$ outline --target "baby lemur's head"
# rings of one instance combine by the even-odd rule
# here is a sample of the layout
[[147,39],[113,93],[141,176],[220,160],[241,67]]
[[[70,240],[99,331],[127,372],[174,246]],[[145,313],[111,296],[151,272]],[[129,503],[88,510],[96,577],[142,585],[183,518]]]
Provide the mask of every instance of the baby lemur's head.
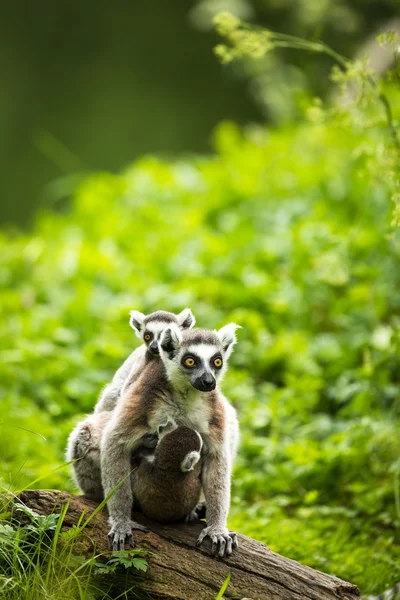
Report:
[[184,331],[174,328],[167,327],[160,337],[160,355],[166,369],[167,375],[172,384],[181,389],[192,386],[196,389],[203,392],[209,392],[215,389],[217,383],[222,377],[226,369],[228,359],[236,342],[235,330],[240,326],[231,323],[216,331],[197,329]]
[[130,312],[130,324],[139,338],[143,341],[146,346],[148,351],[154,356],[159,356],[159,347],[158,343],[161,335],[167,327],[179,330],[191,329],[195,323],[195,319],[190,309],[187,308],[177,315],[164,311],[157,311],[146,316],[142,313],[134,310]]
[[158,468],[165,469],[169,471],[179,471],[184,473],[192,471],[200,459],[202,446],[203,443],[200,434],[196,431],[187,427],[183,426],[176,427],[171,430],[172,425],[168,423],[166,427],[170,430],[164,435],[160,431],[160,440],[156,448],[154,456]]

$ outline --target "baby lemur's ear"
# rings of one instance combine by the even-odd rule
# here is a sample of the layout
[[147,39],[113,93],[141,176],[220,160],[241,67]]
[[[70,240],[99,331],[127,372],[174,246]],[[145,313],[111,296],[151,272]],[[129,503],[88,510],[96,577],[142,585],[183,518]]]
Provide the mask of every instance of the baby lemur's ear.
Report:
[[227,357],[231,354],[233,347],[237,340],[235,330],[242,327],[234,323],[229,323],[217,331],[217,335],[221,343],[226,357]]
[[182,339],[182,335],[179,329],[175,326],[174,328],[170,327],[166,328],[162,334],[160,339],[159,344],[161,351],[167,354],[169,359],[172,360],[176,356],[179,351],[181,345]]
[[136,335],[141,339],[141,335],[145,317],[145,315],[138,311],[134,310],[130,312],[130,319],[129,323],[131,327],[135,330]]
[[168,419],[165,424],[160,424],[158,427],[158,433],[159,439],[162,439],[162,437],[177,428],[177,424],[176,423],[172,418],[168,418]]
[[179,327],[182,329],[188,329],[193,327],[195,323],[195,318],[190,308],[185,308],[182,312],[177,315],[178,323]]

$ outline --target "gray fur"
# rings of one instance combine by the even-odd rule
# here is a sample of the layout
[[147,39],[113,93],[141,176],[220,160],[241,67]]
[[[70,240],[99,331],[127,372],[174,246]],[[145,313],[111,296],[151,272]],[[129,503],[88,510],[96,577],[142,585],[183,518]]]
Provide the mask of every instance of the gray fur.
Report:
[[[230,478],[238,436],[238,424],[235,412],[218,388],[205,393],[194,386],[200,374],[206,372],[214,377],[216,385],[224,373],[224,368],[212,369],[211,360],[214,355],[221,355],[225,364],[235,340],[233,324],[215,333],[198,329],[193,337],[193,332],[180,331],[177,327],[166,328],[160,338],[161,369],[158,360],[148,364],[139,378],[131,387],[117,406],[104,431],[101,442],[101,474],[105,496],[116,490],[108,503],[111,529],[109,535],[110,544],[115,549],[123,549],[125,541],[133,544],[132,529],[137,525],[130,519],[133,498],[129,475],[131,470],[130,455],[136,451],[145,435],[157,432],[160,425],[170,420],[198,431],[204,442],[204,460],[202,468],[202,484],[207,506],[207,526],[202,532],[198,540],[199,545],[207,537],[211,538],[213,555],[217,552],[219,556],[229,555],[237,544],[236,534],[230,534],[225,526],[230,502]],[[191,371],[182,365],[182,359],[188,351],[197,359],[199,372],[196,377]]]
[[[144,338],[147,329],[154,334],[153,338],[159,339],[166,326],[189,328],[196,322],[190,309],[187,308],[177,315],[163,311],[158,311],[147,316],[132,310],[130,323],[144,343],[130,355],[116,373],[112,381],[104,389],[94,410],[94,414],[89,416],[77,425],[69,437],[67,449],[67,461],[74,460],[73,467],[74,480],[83,493],[88,497],[99,499],[103,498],[100,470],[100,442],[105,425],[111,417],[111,413],[121,398],[126,392],[137,380],[148,363],[158,359],[148,351],[149,344]],[[142,454],[148,454],[148,449],[154,448],[157,438],[153,436],[142,442]]]
[[144,344],[132,352],[115,374],[112,380],[103,390],[93,412],[99,413],[105,411],[112,411],[115,407],[117,403],[127,386],[134,382],[140,373],[148,359],[146,346]]
[[103,499],[103,490],[101,482],[100,459],[100,442],[103,430],[105,425],[110,418],[110,412],[107,411],[91,415],[77,425],[69,436],[66,455],[67,461],[76,461],[73,465],[73,470],[74,480],[77,485],[88,498],[100,501]]
[[158,321],[166,323],[166,324],[177,323],[177,317],[172,313],[167,312],[165,311],[159,310],[145,317],[144,322],[145,325],[154,321]]
[[182,341],[182,346],[186,346],[200,344],[205,344],[219,346],[220,342],[218,337],[216,331],[207,330],[197,328],[187,333]]
[[[164,311],[157,311],[146,316],[138,311],[131,311],[130,318],[130,324],[139,338],[144,343],[139,348],[135,349],[116,372],[112,380],[103,390],[93,412],[99,413],[105,411],[110,411],[114,409],[117,403],[129,386],[135,382],[145,366],[154,356],[150,350],[150,345],[157,346],[156,355],[158,354],[158,341],[164,328],[172,324],[177,324],[179,328],[186,329],[193,327],[195,323],[195,319],[190,309],[187,308],[177,315]],[[144,338],[147,329],[153,336],[151,340],[147,341]]]

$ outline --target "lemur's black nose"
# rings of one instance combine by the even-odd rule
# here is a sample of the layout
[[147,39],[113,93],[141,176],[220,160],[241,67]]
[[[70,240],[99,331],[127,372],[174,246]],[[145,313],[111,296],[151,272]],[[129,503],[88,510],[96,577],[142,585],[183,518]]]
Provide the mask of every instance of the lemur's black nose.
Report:
[[149,347],[152,354],[157,355],[159,354],[159,349],[157,344],[151,344],[150,347]]
[[216,384],[215,379],[212,375],[208,373],[204,373],[201,377],[200,380],[202,385],[205,390],[210,391],[214,389]]

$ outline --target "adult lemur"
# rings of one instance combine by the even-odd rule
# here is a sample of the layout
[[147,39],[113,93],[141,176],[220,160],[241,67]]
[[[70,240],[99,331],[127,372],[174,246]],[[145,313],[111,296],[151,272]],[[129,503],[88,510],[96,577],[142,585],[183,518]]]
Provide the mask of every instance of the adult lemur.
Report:
[[[100,439],[105,425],[111,417],[111,412],[125,391],[140,375],[146,365],[154,360],[159,361],[158,342],[161,334],[166,328],[172,325],[183,330],[193,327],[195,319],[190,309],[186,308],[178,315],[164,311],[157,311],[147,316],[137,311],[131,311],[130,316],[130,323],[137,335],[144,343],[131,354],[116,373],[111,383],[104,389],[96,406],[94,414],[88,416],[76,426],[69,437],[67,449],[67,461],[74,461],[73,468],[74,479],[79,487],[86,496],[98,500],[102,500],[103,494],[100,472]],[[148,442],[148,446],[155,446],[157,438],[153,436]]]
[[175,323],[182,329],[188,329],[193,327],[195,323],[195,319],[190,309],[187,308],[177,315],[164,311],[157,311],[146,316],[140,312],[135,310],[130,312],[130,324],[139,339],[143,341],[142,345],[132,352],[115,374],[112,380],[104,389],[94,409],[96,413],[104,411],[110,411],[114,409],[117,402],[129,385],[135,381],[146,364],[155,357],[159,356],[158,342],[161,334],[168,325]]
[[237,545],[235,534],[229,535],[226,524],[230,501],[230,480],[232,465],[238,444],[239,430],[235,411],[216,385],[225,371],[228,358],[236,341],[235,332],[237,325],[229,324],[218,331],[200,330],[181,331],[176,325],[166,329],[161,336],[159,347],[161,360],[149,362],[136,382],[130,386],[118,403],[110,420],[106,425],[101,440],[101,475],[105,496],[116,489],[108,504],[111,529],[109,533],[109,541],[113,549],[123,549],[125,542],[133,544],[132,528],[143,528],[131,519],[133,498],[129,474],[131,470],[131,454],[139,447],[144,436],[157,433],[159,426],[169,421],[194,429],[199,432],[203,440],[201,480],[207,508],[207,524],[198,538],[198,546],[207,537],[211,538],[213,554],[221,556],[232,554],[232,546]]

